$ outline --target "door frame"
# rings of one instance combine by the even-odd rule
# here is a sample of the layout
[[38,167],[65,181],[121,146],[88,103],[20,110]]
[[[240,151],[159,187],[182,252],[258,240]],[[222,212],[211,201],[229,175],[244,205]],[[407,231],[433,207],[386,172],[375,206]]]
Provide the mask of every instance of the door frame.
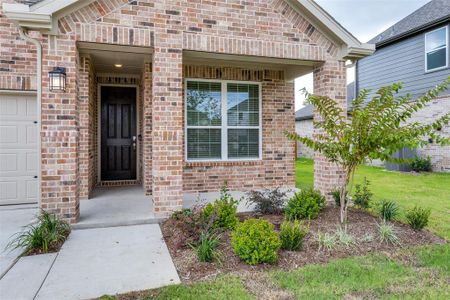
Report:
[[[136,181],[140,181],[140,146],[139,135],[141,135],[139,124],[140,124],[140,112],[141,108],[139,104],[140,93],[139,85],[133,84],[101,84],[99,83],[97,87],[97,136],[98,134],[97,143],[97,155],[98,159],[97,164],[97,179],[98,183],[105,182],[110,182],[106,180],[102,180],[101,175],[101,141],[102,141],[101,136],[101,87],[105,86],[116,87],[127,87],[136,89],[136,137]],[[114,182],[118,182],[122,181],[126,182],[130,180],[113,180]]]

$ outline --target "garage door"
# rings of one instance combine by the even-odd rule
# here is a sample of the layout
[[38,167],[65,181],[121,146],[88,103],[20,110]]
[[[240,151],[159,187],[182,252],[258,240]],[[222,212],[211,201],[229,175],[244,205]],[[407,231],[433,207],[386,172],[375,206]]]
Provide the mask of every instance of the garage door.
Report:
[[16,204],[33,203],[37,202],[38,188],[38,163],[37,150],[38,134],[36,120],[37,116],[36,111],[36,95],[10,95],[0,94],[0,205],[11,204]]

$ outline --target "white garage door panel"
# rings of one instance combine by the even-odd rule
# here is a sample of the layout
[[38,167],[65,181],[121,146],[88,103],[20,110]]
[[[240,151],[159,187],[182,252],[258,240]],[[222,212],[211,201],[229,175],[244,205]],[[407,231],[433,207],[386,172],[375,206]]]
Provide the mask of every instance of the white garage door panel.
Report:
[[9,204],[32,203],[37,202],[38,188],[38,182],[36,177],[38,174],[38,161],[37,150],[38,134],[36,122],[36,103],[35,96],[13,95],[0,95],[0,205],[5,204]]

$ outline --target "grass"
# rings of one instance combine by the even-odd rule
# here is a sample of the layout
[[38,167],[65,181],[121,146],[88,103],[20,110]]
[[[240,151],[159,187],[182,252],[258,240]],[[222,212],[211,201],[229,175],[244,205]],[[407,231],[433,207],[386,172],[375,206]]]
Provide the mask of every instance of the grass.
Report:
[[[311,265],[289,272],[279,271],[271,274],[274,282],[282,288],[288,290],[298,299],[337,299],[348,298],[393,299],[447,299],[450,295],[450,289],[447,281],[450,275],[448,271],[450,260],[448,244],[444,245],[418,248],[403,254],[413,258],[409,261],[416,261],[418,266],[392,259],[380,254],[336,260],[325,265]],[[415,256],[414,252],[418,252]]]
[[[374,254],[335,260],[327,264],[310,265],[291,271],[271,271],[266,273],[269,280],[273,281],[274,287],[283,291],[294,299],[437,299],[450,299],[450,287],[448,283],[450,276],[450,244],[417,247],[403,250],[391,258],[381,254]],[[246,288],[238,276],[225,275],[214,280],[187,285],[173,285],[158,289],[140,293],[132,297],[125,295],[120,297],[106,296],[100,298],[105,300],[114,299],[139,299],[143,300],[158,299],[255,299],[254,295]]]
[[[355,184],[362,183],[365,176],[370,182],[370,189],[374,195],[373,201],[378,202],[384,199],[392,200],[398,203],[403,211],[400,216],[400,220],[405,221],[405,210],[410,209],[417,205],[431,210],[431,214],[428,228],[439,236],[450,240],[450,174],[446,173],[430,173],[416,174],[386,171],[384,168],[367,166],[360,166],[355,175]],[[313,161],[310,159],[298,159],[296,163],[297,174],[296,177],[296,186],[300,188],[307,188],[313,186]]]

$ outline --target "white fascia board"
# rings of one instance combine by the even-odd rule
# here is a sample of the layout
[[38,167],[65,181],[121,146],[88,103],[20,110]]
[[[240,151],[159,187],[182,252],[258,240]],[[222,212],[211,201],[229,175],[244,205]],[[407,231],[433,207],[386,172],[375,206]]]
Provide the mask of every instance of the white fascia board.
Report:
[[344,46],[341,52],[341,56],[344,58],[358,58],[370,55],[375,51],[375,45],[362,43],[341,25],[330,15],[313,0],[290,0],[291,5],[295,8],[306,18],[319,28],[316,29],[323,31],[324,34],[335,40],[339,40]]
[[45,0],[30,7],[30,11],[37,13],[49,14],[52,15],[56,13],[77,2],[82,2],[79,0]]
[[18,13],[22,13],[29,12],[29,6],[24,4],[10,3],[3,3],[2,7],[3,11],[13,12]]
[[19,26],[28,28],[37,29],[50,29],[52,25],[52,19],[50,15],[46,14],[30,12],[28,5],[22,5],[3,3],[3,11],[7,18],[19,25]]

